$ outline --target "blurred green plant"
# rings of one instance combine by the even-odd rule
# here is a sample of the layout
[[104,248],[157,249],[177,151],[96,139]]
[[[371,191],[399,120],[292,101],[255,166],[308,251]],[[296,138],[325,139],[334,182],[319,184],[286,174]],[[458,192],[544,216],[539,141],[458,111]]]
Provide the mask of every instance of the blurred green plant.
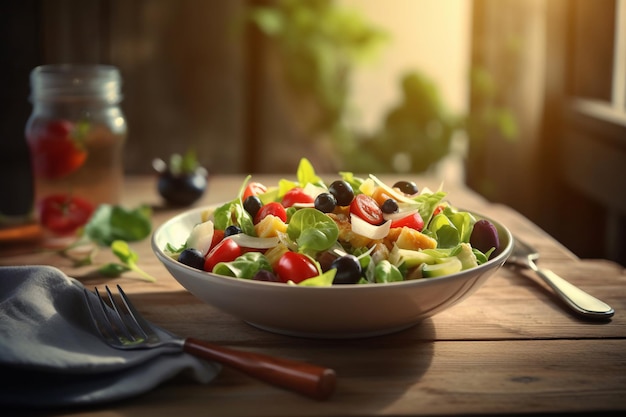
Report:
[[474,68],[470,75],[472,95],[472,112],[466,115],[455,115],[446,106],[435,82],[418,70],[408,71],[400,78],[401,100],[387,112],[379,130],[369,134],[356,133],[347,127],[346,121],[349,110],[349,80],[352,70],[358,65],[373,57],[388,39],[387,32],[369,23],[356,11],[340,6],[333,0],[277,0],[249,9],[249,20],[266,36],[274,42],[281,56],[288,84],[294,92],[314,101],[320,116],[311,127],[311,133],[324,132],[330,136],[342,162],[342,169],[357,172],[372,172],[425,171],[450,153],[453,136],[463,130],[470,139],[483,137],[495,130],[504,138],[511,139],[517,137],[517,124],[513,114],[507,107],[498,105],[498,90],[493,78],[485,69]]
[[405,73],[400,80],[401,100],[387,112],[382,126],[379,131],[369,136],[355,137],[342,149],[346,155],[350,155],[346,169],[361,172],[379,171],[384,172],[395,172],[402,171],[423,172],[450,153],[454,134],[465,133],[475,146],[481,145],[482,141],[490,135],[495,134],[504,139],[511,141],[516,139],[518,135],[517,121],[511,109],[499,103],[497,86],[493,78],[486,70],[477,67],[472,69],[470,76],[471,89],[474,100],[471,112],[464,115],[451,112],[446,105],[435,82],[422,72],[415,70]]
[[518,137],[519,133],[518,124],[514,112],[504,102],[500,95],[501,90],[493,75],[485,67],[475,66],[471,69],[470,76],[470,82],[472,99],[472,112],[467,116],[465,126],[468,135],[472,140],[477,141],[486,138],[495,133],[505,140],[512,141]]
[[463,118],[451,113],[443,101],[436,84],[424,74],[415,70],[407,73],[400,79],[401,101],[389,110],[379,131],[368,137],[355,138],[354,149],[344,151],[358,156],[352,159],[352,166],[347,168],[354,171],[374,170],[383,172],[404,171],[423,172],[450,152],[450,147],[454,133],[463,127]]
[[354,66],[374,57],[376,53],[387,40],[386,32],[365,21],[363,17],[354,10],[338,6],[333,0],[277,0],[250,8],[248,16],[249,21],[254,25],[266,36],[273,41],[282,57],[287,80],[292,90],[313,100],[319,110],[319,116],[311,128],[315,131],[333,132],[341,126],[343,117],[347,109],[349,93],[349,76]]

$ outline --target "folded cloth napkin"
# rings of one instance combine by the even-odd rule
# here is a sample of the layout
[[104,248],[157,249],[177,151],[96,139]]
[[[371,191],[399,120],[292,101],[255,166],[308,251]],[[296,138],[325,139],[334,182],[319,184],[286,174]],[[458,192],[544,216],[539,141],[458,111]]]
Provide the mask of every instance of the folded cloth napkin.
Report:
[[[17,266],[13,267],[0,267],[0,406],[45,408],[59,406],[93,404],[128,398],[148,391],[164,381],[182,373],[201,383],[208,383],[218,374],[221,368],[219,364],[203,361],[170,347],[145,350],[120,350],[112,348],[105,344],[93,326],[85,303],[82,284],[55,268],[47,266]],[[156,328],[157,332],[165,333],[163,329]]]

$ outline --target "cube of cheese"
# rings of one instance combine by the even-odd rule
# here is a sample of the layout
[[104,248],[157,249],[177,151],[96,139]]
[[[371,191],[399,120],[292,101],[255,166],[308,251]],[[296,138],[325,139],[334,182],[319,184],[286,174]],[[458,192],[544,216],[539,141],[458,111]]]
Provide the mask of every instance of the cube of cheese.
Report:
[[403,227],[399,233],[395,242],[399,249],[405,249],[416,250],[423,249],[433,249],[437,247],[437,241],[434,239],[414,229],[407,227]]
[[278,236],[278,233],[285,233],[287,229],[287,225],[279,217],[272,215],[266,215],[259,223],[255,225],[255,231],[258,237],[274,237]]

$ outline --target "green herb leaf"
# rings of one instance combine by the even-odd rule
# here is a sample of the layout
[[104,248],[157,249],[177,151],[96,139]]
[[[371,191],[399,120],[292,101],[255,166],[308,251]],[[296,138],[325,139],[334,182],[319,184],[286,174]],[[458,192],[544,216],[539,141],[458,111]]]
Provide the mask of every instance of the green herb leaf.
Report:
[[339,235],[339,231],[335,222],[329,217],[316,209],[310,208],[304,208],[295,212],[291,218],[287,229],[287,233],[290,239],[297,242],[300,252],[306,253],[312,251],[321,251],[326,250],[333,246]]
[[338,269],[331,269],[315,277],[309,278],[299,282],[299,283],[295,285],[303,286],[318,286],[316,287],[325,286],[331,286],[336,275]]
[[114,255],[118,257],[124,266],[133,271],[137,273],[145,280],[151,282],[155,282],[156,278],[153,277],[141,269],[137,264],[138,254],[129,247],[128,243],[122,240],[117,240],[111,243],[111,249]]
[[429,224],[435,210],[442,200],[446,197],[447,193],[442,191],[438,191],[433,193],[424,193],[417,196],[413,199],[419,204],[418,210],[425,224]]
[[254,224],[252,219],[248,212],[244,209],[240,198],[238,198],[217,208],[214,213],[214,219],[215,229],[224,230],[229,226],[234,225],[241,227],[243,233],[252,236],[256,236],[256,232],[254,228]]
[[298,181],[300,187],[304,187],[308,184],[311,183],[311,184],[324,186],[322,179],[318,176],[316,174],[313,166],[309,160],[305,158],[301,158],[296,174]]
[[112,278],[116,278],[121,276],[125,272],[130,271],[130,268],[124,265],[116,263],[108,263],[98,268],[98,273],[106,277]]
[[128,210],[122,207],[105,204],[99,206],[89,222],[85,227],[85,235],[95,243],[101,246],[109,246],[116,240],[124,240],[129,242],[142,240],[150,235],[152,229],[151,220],[151,210],[149,206],[144,205],[132,210]]
[[132,251],[127,242],[120,240],[115,240],[111,245],[111,249],[114,255],[115,255],[124,263],[130,265],[135,264],[138,259],[136,252]]
[[268,259],[262,254],[258,252],[249,252],[237,257],[233,262],[223,262],[216,264],[213,270],[215,274],[240,278],[249,279],[253,278],[256,273],[262,269],[269,271],[273,271]]
[[377,264],[376,264],[374,269],[375,281],[378,283],[394,282],[399,281],[403,281],[403,277],[402,274],[398,268],[387,260],[382,260]]

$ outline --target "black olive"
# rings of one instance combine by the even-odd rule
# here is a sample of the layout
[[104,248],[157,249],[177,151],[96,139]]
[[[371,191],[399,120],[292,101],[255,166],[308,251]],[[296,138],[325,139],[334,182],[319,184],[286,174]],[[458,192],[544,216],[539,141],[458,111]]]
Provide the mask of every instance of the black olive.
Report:
[[354,192],[351,185],[347,182],[343,180],[337,180],[330,184],[328,189],[329,193],[335,197],[337,205],[342,206],[348,206],[352,201],[354,197]]
[[278,277],[273,273],[264,269],[261,269],[254,275],[252,279],[254,280],[272,282],[278,282],[280,281]]
[[495,247],[496,253],[499,247],[499,236],[496,228],[492,223],[485,219],[481,219],[474,224],[472,232],[470,236],[470,245],[484,253]]
[[314,204],[315,208],[320,211],[324,213],[330,213],[334,211],[336,207],[337,203],[335,198],[332,194],[328,193],[320,193],[316,198]]
[[394,199],[388,199],[386,200],[385,200],[380,209],[384,212],[382,213],[390,214],[395,213],[399,211],[399,207],[397,203]]
[[231,225],[226,228],[224,232],[224,237],[226,237],[242,233],[242,229],[238,226],[234,225]]
[[334,260],[331,265],[331,269],[336,267],[337,271],[332,284],[355,284],[361,279],[361,267],[358,259],[353,255],[344,255]]
[[189,248],[184,250],[179,254],[178,261],[188,266],[192,267],[196,269],[203,270],[204,268],[204,264],[205,260],[202,254],[198,249],[193,248]]
[[407,195],[413,195],[418,194],[419,190],[417,186],[414,182],[410,181],[397,181],[393,186],[393,188],[397,188],[398,189],[403,193]]
[[250,195],[244,200],[243,205],[244,209],[249,213],[252,218],[254,218],[260,209],[263,205],[263,204],[259,197],[258,197],[254,195]]

